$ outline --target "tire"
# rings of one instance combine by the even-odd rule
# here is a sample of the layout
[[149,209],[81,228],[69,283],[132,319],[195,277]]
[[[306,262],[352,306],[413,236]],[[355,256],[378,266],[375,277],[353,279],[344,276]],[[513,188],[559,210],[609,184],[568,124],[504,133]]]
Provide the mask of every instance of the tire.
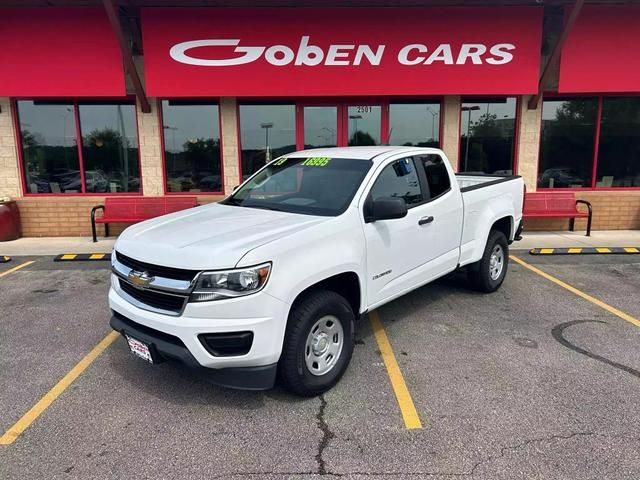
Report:
[[307,295],[295,303],[289,315],[284,341],[282,354],[278,366],[280,379],[286,389],[297,395],[308,397],[320,395],[330,389],[340,380],[350,361],[354,343],[354,324],[355,316],[349,303],[345,298],[334,292],[325,290],[318,290]]
[[[509,258],[509,249],[507,239],[503,233],[497,230],[492,230],[489,235],[482,258],[477,262],[470,266],[468,273],[469,280],[471,284],[476,290],[486,293],[490,293],[499,289],[503,282],[507,273]],[[501,258],[501,266],[497,275],[498,268],[495,262]],[[494,259],[491,258],[495,255]]]

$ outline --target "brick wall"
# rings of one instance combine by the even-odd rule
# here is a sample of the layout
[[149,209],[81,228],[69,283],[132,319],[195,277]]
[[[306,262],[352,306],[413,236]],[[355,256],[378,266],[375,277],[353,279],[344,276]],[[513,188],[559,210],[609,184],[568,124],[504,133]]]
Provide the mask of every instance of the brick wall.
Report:
[[[77,236],[91,236],[91,228],[90,213],[94,205],[104,204],[104,197],[98,196],[79,196],[75,197],[26,197],[18,199],[23,231],[23,236],[34,237]],[[198,196],[198,203],[203,204],[221,200],[222,196],[208,196]],[[127,225],[111,224],[110,229],[110,235],[118,235]],[[97,226],[98,236],[104,235],[104,228],[101,224]]]
[[19,197],[21,192],[18,165],[18,156],[16,144],[16,139],[9,99],[5,97],[0,97],[0,197],[7,196],[15,198]]
[[446,96],[443,101],[442,112],[443,117],[441,139],[441,147],[447,156],[453,169],[456,170],[459,156],[459,144],[460,140],[459,136],[460,96]]
[[[575,198],[590,201],[593,207],[593,230],[605,230],[640,229],[640,191],[622,191],[616,192],[606,191],[600,192],[591,191],[577,193]],[[568,230],[569,219],[530,219],[525,222],[525,230],[530,231],[557,231]],[[586,219],[576,219],[575,230],[582,230],[586,229]],[[582,211],[586,208],[580,205],[578,208]]]

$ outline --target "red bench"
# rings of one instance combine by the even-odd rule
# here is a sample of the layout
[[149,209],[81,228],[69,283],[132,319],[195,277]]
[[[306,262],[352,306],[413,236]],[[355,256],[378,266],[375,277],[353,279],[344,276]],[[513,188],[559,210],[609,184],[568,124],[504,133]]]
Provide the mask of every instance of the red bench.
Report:
[[[570,230],[573,231],[575,218],[588,218],[586,236],[590,236],[592,219],[592,207],[589,202],[575,199],[575,194],[571,192],[536,192],[532,193],[526,193],[525,198],[523,216],[525,218],[570,218]],[[577,209],[577,204],[583,204],[587,206],[588,212],[582,212]]]
[[[93,241],[97,242],[96,223],[105,224],[105,236],[109,236],[108,223],[135,223],[152,218],[163,215],[194,207],[197,205],[197,197],[180,197],[113,197],[105,199],[105,204],[96,206],[92,208],[91,215]],[[96,211],[102,209],[103,215],[96,218]]]

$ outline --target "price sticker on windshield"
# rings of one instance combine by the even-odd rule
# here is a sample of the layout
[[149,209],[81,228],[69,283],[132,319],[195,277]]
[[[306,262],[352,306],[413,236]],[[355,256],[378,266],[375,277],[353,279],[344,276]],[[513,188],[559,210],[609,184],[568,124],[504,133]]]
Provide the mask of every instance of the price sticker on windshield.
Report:
[[285,157],[281,157],[281,158],[276,160],[273,165],[275,166],[279,166],[284,164],[287,160],[289,158]]
[[327,165],[330,161],[332,159],[329,157],[311,157],[302,162],[303,167],[304,166],[310,166],[323,167]]

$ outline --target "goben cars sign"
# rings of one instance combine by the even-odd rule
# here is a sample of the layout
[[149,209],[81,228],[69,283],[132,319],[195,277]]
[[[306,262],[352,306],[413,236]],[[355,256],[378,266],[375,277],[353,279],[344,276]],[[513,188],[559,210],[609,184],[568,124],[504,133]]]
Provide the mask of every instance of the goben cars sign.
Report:
[[[270,65],[281,66],[292,64],[299,66],[313,66],[324,65],[339,66],[368,64],[377,66],[382,63],[386,45],[329,45],[325,52],[320,46],[310,44],[310,36],[303,36],[295,49],[285,45],[276,45],[268,47],[241,47],[239,39],[219,39],[187,41],[173,46],[169,52],[172,59],[185,64],[203,66],[231,66],[252,63],[263,57]],[[425,44],[412,44],[402,47],[395,58],[400,65],[430,65],[436,62],[442,62],[449,65],[463,65],[467,63],[480,64],[484,61],[488,64],[497,65],[508,63],[514,59],[510,50],[515,50],[515,45],[507,43],[493,45],[489,48],[483,44],[463,44],[455,56],[451,44],[440,44],[431,53]],[[235,46],[233,58],[202,58],[192,51],[198,47]]]
[[146,83],[150,96],[324,96],[490,94],[523,94],[536,92],[539,67],[542,9],[538,7],[460,8],[332,8],[177,9],[143,8],[143,33]]

